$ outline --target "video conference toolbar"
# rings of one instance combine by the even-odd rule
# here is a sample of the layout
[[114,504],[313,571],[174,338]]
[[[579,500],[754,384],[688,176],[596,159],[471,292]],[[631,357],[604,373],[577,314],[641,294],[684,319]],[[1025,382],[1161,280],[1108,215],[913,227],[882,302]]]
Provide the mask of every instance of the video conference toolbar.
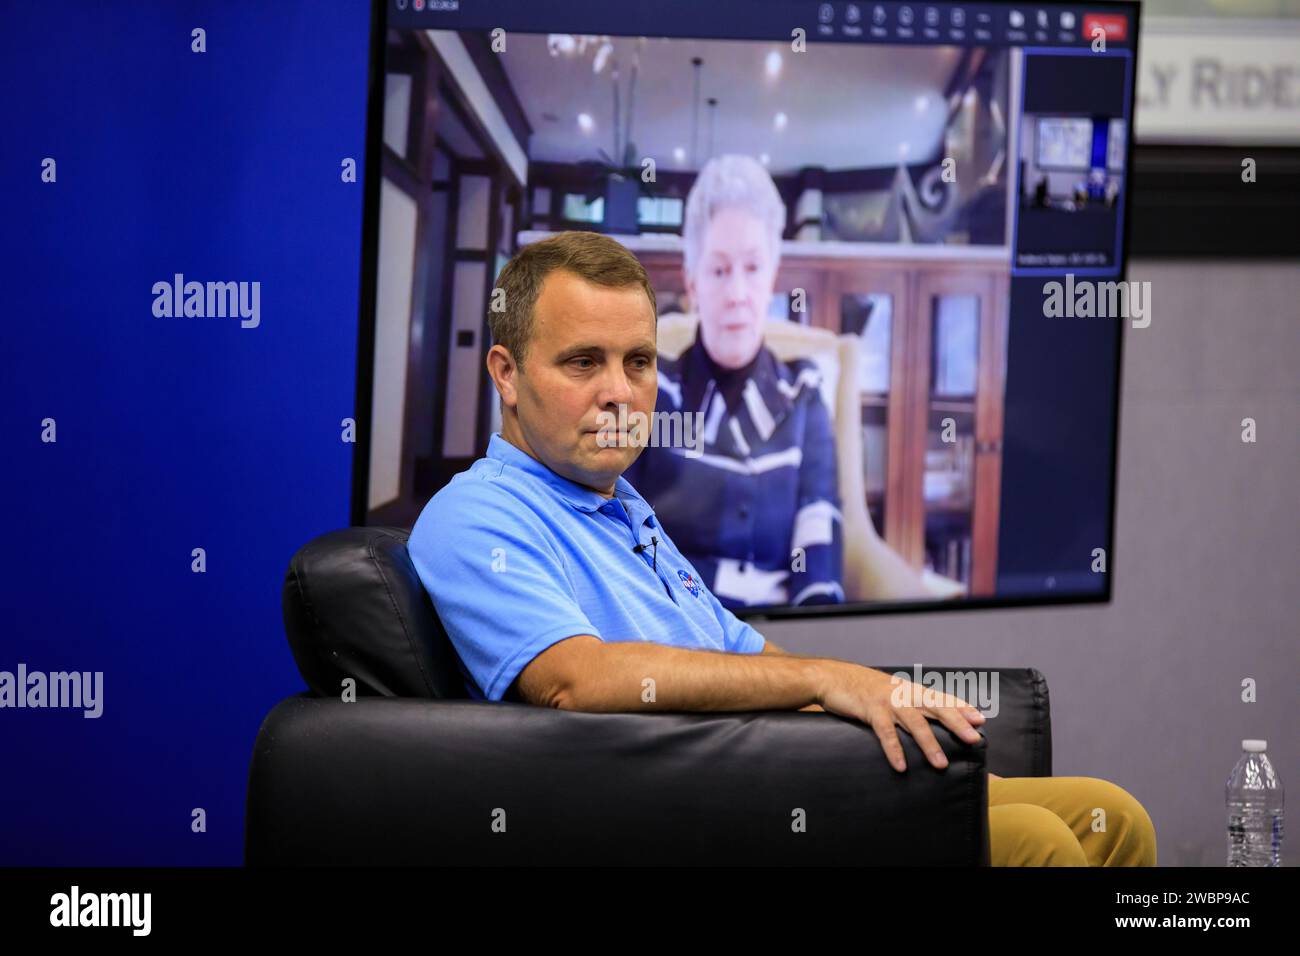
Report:
[[701,4],[696,0],[659,0],[655,3],[612,4],[602,0],[572,0],[561,5],[537,4],[528,0],[389,0],[389,24],[398,27],[457,29],[503,29],[527,32],[562,32],[751,38],[787,37],[800,28],[809,41],[931,45],[1034,46],[1077,48],[1131,48],[1135,41],[1135,24],[1122,6],[1048,4],[884,3],[819,3],[747,0]]

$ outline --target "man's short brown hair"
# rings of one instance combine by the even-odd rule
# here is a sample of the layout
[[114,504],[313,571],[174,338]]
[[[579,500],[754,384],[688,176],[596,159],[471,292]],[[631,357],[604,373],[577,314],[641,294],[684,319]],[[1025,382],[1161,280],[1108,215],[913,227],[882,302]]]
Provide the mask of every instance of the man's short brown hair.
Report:
[[611,288],[640,285],[648,297],[652,316],[658,317],[656,299],[645,269],[636,257],[620,243],[602,234],[586,231],[566,231],[524,247],[506,264],[496,282],[489,307],[488,321],[493,340],[507,349],[521,368],[533,333],[535,305],[547,275],[558,269],[566,270],[592,283]]

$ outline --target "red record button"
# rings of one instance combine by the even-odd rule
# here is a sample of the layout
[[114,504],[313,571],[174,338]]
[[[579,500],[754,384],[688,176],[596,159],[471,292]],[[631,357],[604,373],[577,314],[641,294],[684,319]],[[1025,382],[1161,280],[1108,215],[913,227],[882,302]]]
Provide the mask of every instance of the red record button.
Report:
[[1096,29],[1101,27],[1107,40],[1122,41],[1126,39],[1128,22],[1126,16],[1111,14],[1085,14],[1082,21],[1082,28],[1083,38],[1089,40],[1094,39]]

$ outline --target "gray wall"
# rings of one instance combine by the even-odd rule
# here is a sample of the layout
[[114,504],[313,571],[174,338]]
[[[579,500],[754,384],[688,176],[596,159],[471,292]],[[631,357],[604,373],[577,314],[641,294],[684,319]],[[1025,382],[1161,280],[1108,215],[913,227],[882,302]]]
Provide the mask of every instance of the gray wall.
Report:
[[[1125,330],[1113,601],[1110,605],[853,618],[811,622],[766,622],[759,629],[789,651],[880,664],[1035,666],[1047,676],[1052,696],[1054,774],[1104,777],[1127,789],[1145,805],[1157,828],[1159,865],[1223,865],[1226,856],[1224,784],[1246,738],[1267,738],[1269,758],[1292,795],[1283,862],[1300,865],[1300,743],[1294,735],[1300,684],[1297,613],[1300,608],[1300,523],[1297,474],[1300,456],[1300,265],[1137,261],[1130,266],[1129,278],[1152,283],[1151,327]],[[1256,419],[1257,443],[1241,442],[1241,419]],[[1241,702],[1243,679],[1256,680],[1257,702]]]

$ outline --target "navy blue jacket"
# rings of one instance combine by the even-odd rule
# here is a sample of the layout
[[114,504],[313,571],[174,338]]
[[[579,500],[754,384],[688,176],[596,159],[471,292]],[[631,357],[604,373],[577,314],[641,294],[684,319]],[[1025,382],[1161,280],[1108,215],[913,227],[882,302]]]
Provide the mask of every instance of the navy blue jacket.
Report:
[[835,441],[830,416],[819,392],[820,374],[811,360],[780,361],[764,345],[734,411],[726,406],[697,333],[696,341],[676,360],[659,359],[659,387],[656,412],[703,412],[703,455],[682,447],[646,447],[624,476],[651,505],[680,550],[704,578],[708,587],[727,608],[842,602],[842,518],[839,507]]

